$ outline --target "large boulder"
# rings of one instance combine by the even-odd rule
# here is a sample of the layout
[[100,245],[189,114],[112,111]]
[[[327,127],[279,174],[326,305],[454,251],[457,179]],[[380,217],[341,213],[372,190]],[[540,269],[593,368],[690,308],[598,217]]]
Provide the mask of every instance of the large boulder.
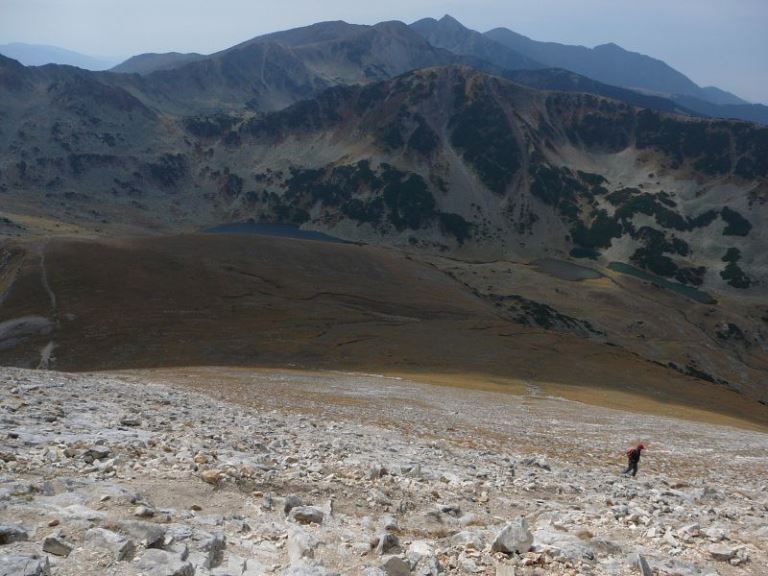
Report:
[[312,506],[299,506],[291,509],[289,516],[288,515],[289,520],[303,524],[308,524],[313,523],[318,524],[322,524],[325,514],[323,511],[316,507]]
[[381,568],[387,576],[409,576],[411,572],[409,564],[400,557],[392,555],[383,558]]
[[733,558],[735,558],[738,552],[738,548],[728,544],[713,544],[708,547],[708,551],[714,560],[725,561],[729,561]]
[[289,495],[285,500],[283,510],[286,517],[290,513],[292,509],[299,507],[303,507],[305,504],[303,500],[299,496],[293,495]]
[[162,546],[166,533],[166,528],[160,525],[148,522],[132,521],[128,521],[120,524],[120,530],[136,540],[147,548],[156,548]]
[[0,545],[7,545],[16,542],[28,540],[28,535],[25,529],[17,525],[11,524],[0,524]]
[[131,540],[122,535],[103,528],[93,528],[86,532],[84,541],[86,546],[97,549],[105,549],[111,551],[115,556],[116,561],[132,560],[135,550],[135,545]]
[[137,563],[137,568],[147,576],[194,576],[195,572],[194,566],[188,561],[182,560],[175,554],[158,549],[147,549]]
[[42,549],[46,552],[53,555],[67,557],[72,552],[73,547],[70,543],[66,541],[60,533],[56,533],[45,538]]
[[507,524],[497,535],[492,545],[492,551],[508,554],[516,553],[521,554],[529,551],[533,543],[533,537],[530,531],[527,520],[523,517],[520,517],[515,520]]
[[0,575],[5,576],[51,576],[49,561],[47,557],[42,558],[38,556],[16,555],[5,555],[0,557]]

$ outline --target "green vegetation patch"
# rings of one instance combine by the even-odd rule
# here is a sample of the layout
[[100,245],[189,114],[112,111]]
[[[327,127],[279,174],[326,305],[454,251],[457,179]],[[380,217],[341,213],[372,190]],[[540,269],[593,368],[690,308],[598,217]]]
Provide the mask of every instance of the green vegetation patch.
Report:
[[240,129],[241,134],[248,134],[252,136],[261,137],[279,138],[298,131],[307,131],[320,130],[334,125],[342,120],[338,110],[343,108],[351,97],[355,88],[338,86],[324,91],[315,99],[301,101],[282,110],[257,116],[244,123]]
[[741,260],[741,253],[738,248],[730,247],[721,260],[727,263],[725,269],[720,272],[721,278],[727,282],[730,286],[741,289],[748,289],[754,282],[737,263]]
[[[67,158],[70,169],[74,176],[80,176],[86,173],[88,170],[96,168],[114,166],[118,164],[118,157],[113,155],[98,154],[92,153],[81,153],[79,154],[69,154]],[[26,175],[28,164],[23,160],[16,165],[19,173],[22,178]]]
[[428,188],[426,181],[419,175],[411,174],[404,177],[390,178],[383,190],[384,203],[389,210],[389,218],[394,227],[401,231],[407,228],[415,230],[421,228],[435,216],[435,200]]
[[416,128],[412,133],[408,140],[408,148],[419,153],[424,156],[429,156],[437,150],[439,143],[439,137],[429,125],[423,116],[417,114],[413,116],[417,124]]
[[619,238],[623,233],[623,227],[616,219],[609,216],[605,210],[599,210],[589,226],[580,221],[576,222],[571,228],[572,238],[574,242],[584,248],[592,250],[599,248],[607,248],[611,246],[611,242],[613,238]]
[[200,138],[214,138],[221,137],[233,127],[240,120],[236,117],[232,116],[220,113],[220,114],[197,116],[184,118],[182,121],[184,128],[191,134]]
[[440,213],[439,218],[440,226],[443,234],[454,236],[459,244],[463,245],[465,241],[471,237],[474,228],[473,224],[469,222],[460,215],[453,213]]
[[463,98],[459,98],[459,94],[464,95],[463,89],[457,88],[457,102],[461,101],[462,105],[456,114],[450,119],[451,137],[451,144],[461,152],[463,158],[475,171],[482,182],[488,189],[497,194],[504,194],[515,173],[520,169],[522,156],[505,113],[487,92],[487,87],[476,86],[474,92],[468,102]]
[[637,115],[636,145],[639,149],[654,148],[663,152],[673,160],[673,167],[679,167],[688,159],[694,159],[694,168],[708,174],[723,174],[731,171],[732,163],[730,154],[732,139],[729,122],[685,121],[660,115],[657,111],[643,110]]
[[544,329],[565,332],[570,332],[584,335],[605,336],[603,332],[595,328],[589,321],[576,318],[563,314],[549,305],[534,301],[518,295],[496,296],[490,296],[497,308],[502,308],[511,313],[514,321],[520,324],[528,326],[538,326]]
[[637,249],[630,258],[633,263],[659,276],[668,277],[673,277],[682,284],[701,285],[706,271],[706,267],[681,267],[665,254],[674,254],[687,257],[691,252],[689,245],[684,241],[674,236],[670,239],[662,232],[649,227],[642,227],[635,236],[644,243],[643,247]]
[[751,230],[752,226],[751,223],[738,212],[727,207],[725,207],[720,211],[721,218],[725,221],[727,225],[723,233],[724,236],[747,236]]
[[147,168],[152,179],[164,187],[171,187],[177,184],[187,173],[187,164],[183,155],[179,154],[165,154],[152,163],[147,164]]
[[557,208],[561,214],[570,220],[577,220],[579,215],[579,204],[581,199],[585,199],[590,202],[594,199],[589,187],[575,177],[569,169],[552,167],[548,164],[531,164],[529,171],[532,178],[530,189],[531,193],[546,204]]
[[369,161],[363,160],[355,164],[312,169],[293,168],[285,182],[287,203],[306,212],[318,203],[324,208],[339,212],[350,219],[378,227],[388,222],[399,231],[420,229],[437,221],[444,234],[454,236],[460,244],[470,238],[474,227],[458,214],[437,213],[435,200],[426,180],[419,174],[401,171],[388,164],[381,164],[377,171],[372,168]]

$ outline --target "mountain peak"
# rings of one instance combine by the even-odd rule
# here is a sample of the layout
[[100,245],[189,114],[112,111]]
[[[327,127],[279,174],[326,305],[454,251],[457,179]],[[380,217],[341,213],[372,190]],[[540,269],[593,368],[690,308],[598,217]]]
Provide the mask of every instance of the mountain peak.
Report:
[[594,50],[600,50],[618,52],[628,52],[624,48],[613,42],[611,42],[595,46]]
[[445,25],[451,25],[458,26],[465,29],[465,26],[455,18],[448,14],[445,14],[439,21],[440,24]]

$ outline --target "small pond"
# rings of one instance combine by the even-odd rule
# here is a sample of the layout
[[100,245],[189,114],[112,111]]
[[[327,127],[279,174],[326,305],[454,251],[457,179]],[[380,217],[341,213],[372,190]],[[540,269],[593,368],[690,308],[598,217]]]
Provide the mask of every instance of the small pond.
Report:
[[618,262],[611,262],[608,267],[610,269],[620,273],[633,276],[651,283],[659,287],[670,290],[698,302],[705,304],[716,304],[717,302],[712,296],[705,292],[696,288],[677,283],[654,275],[624,263]]
[[562,280],[573,281],[579,281],[602,278],[603,274],[591,268],[561,260],[549,258],[545,258],[533,261],[533,266],[539,271]]

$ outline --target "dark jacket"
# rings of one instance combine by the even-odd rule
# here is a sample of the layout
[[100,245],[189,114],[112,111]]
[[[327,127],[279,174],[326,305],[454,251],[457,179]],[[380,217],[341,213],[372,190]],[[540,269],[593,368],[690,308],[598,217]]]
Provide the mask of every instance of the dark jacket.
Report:
[[628,450],[627,454],[629,462],[632,463],[638,463],[640,459],[641,454],[641,450],[637,448],[633,448],[629,450]]

